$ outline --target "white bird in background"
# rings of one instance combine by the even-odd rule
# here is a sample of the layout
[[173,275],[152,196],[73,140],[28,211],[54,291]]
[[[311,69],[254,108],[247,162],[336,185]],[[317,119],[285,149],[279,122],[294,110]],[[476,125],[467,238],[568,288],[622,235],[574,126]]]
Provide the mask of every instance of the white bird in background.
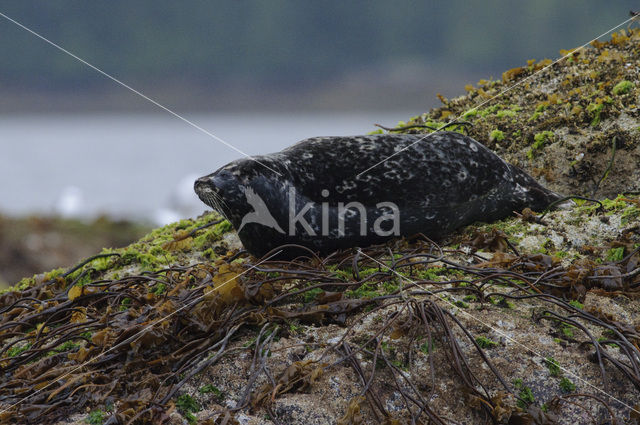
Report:
[[83,193],[81,189],[75,186],[67,186],[62,191],[55,202],[53,208],[54,214],[67,218],[76,218],[81,217],[86,214],[86,211]]
[[203,213],[206,208],[202,204],[193,189],[194,182],[199,176],[196,174],[189,174],[180,180],[171,192],[166,205],[155,210],[153,214],[153,220],[156,225],[164,225],[178,221],[181,219],[195,217]]
[[193,188],[194,187],[194,183],[199,176],[196,174],[189,174],[181,179],[170,195],[169,203],[171,207],[183,213],[188,214],[195,212],[200,212],[202,209],[201,202],[197,196]]

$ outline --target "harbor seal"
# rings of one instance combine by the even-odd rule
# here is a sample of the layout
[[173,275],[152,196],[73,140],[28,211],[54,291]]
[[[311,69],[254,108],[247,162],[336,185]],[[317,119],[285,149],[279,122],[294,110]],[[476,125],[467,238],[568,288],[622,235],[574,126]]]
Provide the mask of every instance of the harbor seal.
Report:
[[[322,254],[343,248],[368,246],[396,236],[409,236],[419,232],[436,239],[475,221],[491,221],[503,218],[526,207],[540,211],[562,196],[543,187],[524,171],[507,163],[473,138],[454,132],[439,132],[428,135],[389,134],[343,137],[319,137],[306,139],[277,153],[234,161],[195,182],[194,189],[202,201],[218,211],[231,222],[248,252],[258,257],[281,245],[290,244],[300,245]],[[362,174],[356,174],[386,159],[390,158]]]

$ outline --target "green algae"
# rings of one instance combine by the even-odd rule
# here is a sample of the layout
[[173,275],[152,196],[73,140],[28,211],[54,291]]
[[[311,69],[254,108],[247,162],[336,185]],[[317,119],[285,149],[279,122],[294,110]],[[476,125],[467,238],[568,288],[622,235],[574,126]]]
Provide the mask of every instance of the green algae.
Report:
[[574,334],[573,329],[575,328],[571,325],[563,324],[560,325],[560,330],[563,336],[567,339],[572,339],[574,338]]
[[514,379],[513,383],[516,389],[519,390],[518,395],[519,400],[517,402],[518,407],[526,410],[529,405],[534,403],[535,399],[531,388],[525,385],[522,379]]
[[544,131],[534,134],[534,142],[531,147],[527,154],[528,159],[532,159],[536,156],[537,152],[541,151],[547,144],[551,143],[554,139],[554,132],[546,130],[548,131]]
[[166,289],[166,285],[163,283],[157,283],[156,285],[151,288],[150,288],[149,292],[159,296],[165,293]]
[[570,299],[569,304],[576,308],[580,309],[584,309],[584,305],[578,301],[576,300],[571,300]]
[[191,395],[187,394],[183,394],[178,397],[175,403],[177,408],[189,424],[197,424],[197,419],[194,414],[201,410],[201,406]]
[[527,121],[537,121],[542,115],[544,111],[548,108],[548,104],[539,104],[534,111],[534,112]]
[[570,393],[575,392],[576,388],[575,384],[572,381],[565,377],[563,377],[560,381],[559,386],[562,392],[566,393]]
[[551,376],[556,377],[561,376],[561,371],[559,363],[553,358],[552,357],[548,357],[546,358],[545,359],[545,363],[548,369]]
[[624,257],[625,252],[625,248],[623,247],[615,247],[617,248],[612,248],[607,252],[606,257],[606,261],[613,262],[617,262],[621,261]]
[[423,343],[419,346],[420,351],[425,354],[427,355],[433,352],[435,348],[435,343],[433,339],[429,339]]
[[498,343],[488,338],[483,336],[480,336],[475,338],[476,343],[482,348],[485,349],[490,349],[495,347],[498,346]]
[[204,394],[213,394],[215,398],[219,400],[223,400],[224,398],[224,394],[219,388],[212,384],[207,384],[199,388],[199,393]]
[[593,214],[601,208],[604,212],[604,215],[609,216],[615,213],[619,213],[621,222],[622,225],[626,225],[635,221],[640,215],[640,208],[632,202],[630,202],[622,195],[618,195],[616,198],[612,199],[607,198],[600,200],[602,207],[598,204],[593,203],[589,204],[579,202],[575,202],[579,205],[574,209],[574,213],[579,216],[584,216]]
[[465,309],[469,308],[469,304],[461,300],[457,300],[453,301],[453,303],[454,305],[460,308],[464,308]]
[[627,80],[622,80],[614,86],[612,90],[612,94],[617,95],[621,95],[629,93],[629,92],[633,89],[634,85],[633,83]]
[[106,417],[105,413],[98,409],[90,412],[88,416],[84,419],[84,422],[90,425],[101,425],[103,424]]
[[500,130],[494,129],[490,134],[490,140],[499,142],[504,140],[505,138],[504,132]]
[[132,247],[128,247],[122,254],[120,258],[123,265],[138,264],[145,270],[157,270],[162,265],[167,265],[175,261],[175,258],[169,254],[155,255],[150,252],[144,252]]
[[194,238],[193,241],[192,248],[199,251],[205,250],[213,246],[215,242],[219,241],[223,234],[228,232],[232,230],[233,228],[230,222],[225,220],[218,224],[208,229],[205,229],[204,233]]
[[368,282],[361,284],[357,289],[353,290],[349,290],[345,291],[345,295],[349,298],[366,299],[371,299],[376,297],[380,295],[380,293],[376,284]]
[[22,353],[30,348],[31,348],[31,343],[23,343],[20,345],[16,344],[7,350],[7,353],[8,357],[15,357]]
[[315,300],[315,298],[319,295],[324,292],[321,288],[314,288],[303,293],[303,299],[304,303],[309,303]]
[[59,268],[50,271],[44,274],[44,280],[47,281],[54,279],[64,274],[65,270],[64,268]]
[[640,217],[640,208],[634,205],[630,205],[622,212],[621,217],[621,223],[622,225],[626,225],[635,221]]
[[505,110],[501,110],[496,113],[496,117],[501,119],[504,118],[512,118],[516,117],[517,113],[517,111],[509,109],[503,109]]
[[592,117],[592,121],[590,123],[591,127],[596,127],[601,121],[601,114],[605,107],[604,103],[590,103],[586,109],[588,114]]
[[477,116],[479,112],[478,111],[476,108],[472,108],[464,113],[462,116],[463,119],[468,120]]
[[132,303],[132,299],[128,297],[124,297],[126,298],[123,298],[120,304],[119,310],[121,311],[125,311],[130,307]]

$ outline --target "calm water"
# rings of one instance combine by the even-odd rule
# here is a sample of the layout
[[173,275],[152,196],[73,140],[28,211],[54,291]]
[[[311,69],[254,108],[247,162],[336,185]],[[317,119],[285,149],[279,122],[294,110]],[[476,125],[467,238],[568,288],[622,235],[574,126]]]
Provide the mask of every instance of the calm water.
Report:
[[[13,215],[34,213],[89,217],[100,214],[149,220],[158,223],[199,214],[204,208],[193,193],[192,184],[196,176],[207,174],[242,155],[172,116],[159,113],[151,115],[80,114],[76,115],[25,115],[0,117],[0,212]],[[400,111],[396,112],[297,114],[233,114],[185,115],[192,121],[251,156],[280,150],[304,138],[314,136],[363,134],[374,129],[373,123],[392,125],[420,111]]]

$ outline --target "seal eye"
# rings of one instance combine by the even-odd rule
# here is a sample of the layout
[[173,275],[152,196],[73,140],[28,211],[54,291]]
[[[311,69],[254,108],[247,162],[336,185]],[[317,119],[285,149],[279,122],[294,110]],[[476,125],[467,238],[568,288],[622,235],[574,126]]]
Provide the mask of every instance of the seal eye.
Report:
[[203,194],[211,196],[217,196],[219,197],[228,192],[232,189],[234,184],[236,183],[232,173],[224,169],[222,169],[208,175],[197,179],[194,185],[194,189],[198,195]]

